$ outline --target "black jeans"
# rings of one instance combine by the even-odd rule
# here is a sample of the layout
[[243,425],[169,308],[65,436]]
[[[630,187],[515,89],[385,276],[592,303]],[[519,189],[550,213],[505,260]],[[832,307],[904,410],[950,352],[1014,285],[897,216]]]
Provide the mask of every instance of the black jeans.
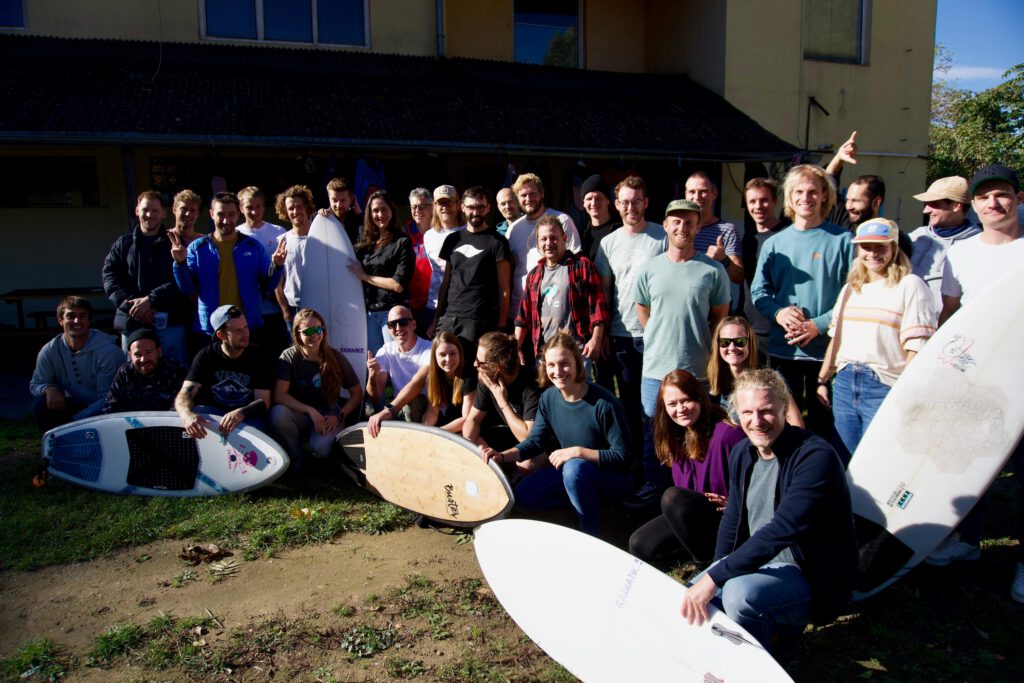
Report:
[[638,528],[629,538],[629,550],[632,555],[651,564],[658,564],[674,560],[707,563],[713,559],[719,525],[722,515],[703,494],[686,488],[670,487],[662,494],[661,503],[662,514]]

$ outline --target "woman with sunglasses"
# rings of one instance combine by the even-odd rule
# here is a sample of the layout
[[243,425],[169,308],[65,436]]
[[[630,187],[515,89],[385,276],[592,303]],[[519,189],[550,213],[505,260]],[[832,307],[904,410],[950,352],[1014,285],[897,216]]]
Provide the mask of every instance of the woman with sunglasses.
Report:
[[363,230],[354,247],[358,262],[349,263],[348,269],[362,281],[367,319],[367,349],[374,350],[381,348],[386,338],[385,327],[389,310],[394,306],[407,303],[409,285],[415,269],[415,257],[409,237],[405,235],[397,215],[397,207],[386,191],[381,190],[371,194],[368,201]]
[[[857,248],[856,259],[832,313],[829,333],[832,337],[819,373],[817,395],[823,405],[832,408],[835,419],[833,445],[846,465],[883,400],[904,369],[935,331],[937,322],[933,296],[924,280],[912,274],[909,259],[896,245],[900,232],[895,222],[880,217],[859,224],[853,242]],[[830,400],[828,383],[835,369],[836,373]]]
[[686,370],[678,369],[665,376],[659,388],[653,421],[655,451],[660,462],[671,468],[674,486],[667,488],[661,498],[662,514],[637,529],[629,539],[630,554],[650,563],[672,560],[706,563],[713,559],[719,524],[728,499],[728,458],[734,446],[745,438],[743,430],[728,420],[725,410],[710,398],[700,381]]
[[[335,436],[342,430],[348,417],[358,411],[363,395],[358,378],[346,358],[329,344],[323,318],[313,309],[306,308],[298,311],[293,319],[292,332],[294,343],[283,351],[277,362],[276,373],[277,379],[273,394],[274,404],[269,415],[271,429],[284,446],[292,461],[290,468],[293,473],[301,473],[304,468],[302,440],[308,437],[309,449],[315,458],[325,458],[331,455]],[[350,395],[341,405],[340,393],[344,388]]]
[[[741,372],[758,368],[759,361],[757,338],[749,320],[740,316],[727,316],[718,323],[712,335],[712,346],[713,354],[709,356],[707,365],[708,391],[713,401],[719,403],[723,409],[729,410],[729,397],[733,390],[735,379]],[[792,426],[804,427],[803,417],[791,393],[786,413],[786,422]]]
[[600,533],[599,504],[609,502],[622,502],[632,489],[631,458],[628,426],[622,405],[612,393],[599,385],[587,383],[582,355],[574,337],[560,330],[544,347],[542,369],[539,376],[541,387],[546,389],[541,397],[535,421],[528,437],[515,447],[499,452],[488,446],[480,446],[481,457],[486,461],[495,460],[500,464],[517,462],[527,474],[515,487],[516,505],[525,510],[554,510],[570,504],[577,512],[581,531],[596,536]]

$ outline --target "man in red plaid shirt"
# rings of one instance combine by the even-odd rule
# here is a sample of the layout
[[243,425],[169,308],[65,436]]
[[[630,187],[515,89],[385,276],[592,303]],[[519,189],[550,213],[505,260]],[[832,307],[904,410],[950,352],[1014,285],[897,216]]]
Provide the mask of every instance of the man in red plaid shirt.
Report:
[[565,330],[575,338],[585,359],[590,361],[606,354],[604,332],[609,318],[600,278],[592,262],[586,257],[567,250],[567,236],[559,220],[553,216],[544,216],[536,225],[536,241],[543,258],[528,275],[523,297],[515,322],[515,336],[519,345],[521,358],[526,355],[523,345],[528,331],[530,336],[528,349],[534,358],[538,356],[543,345],[559,330]]

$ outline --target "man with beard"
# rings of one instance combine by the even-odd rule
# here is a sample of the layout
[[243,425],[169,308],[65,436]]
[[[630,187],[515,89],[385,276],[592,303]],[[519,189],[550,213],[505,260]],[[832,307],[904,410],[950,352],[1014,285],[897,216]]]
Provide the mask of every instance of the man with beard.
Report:
[[250,344],[250,334],[246,316],[239,307],[232,305],[221,305],[210,315],[209,322],[215,331],[215,342],[201,350],[196,356],[174,403],[187,434],[195,439],[205,437],[208,427],[213,428],[209,420],[196,413],[218,413],[223,415],[218,425],[220,432],[225,435],[244,423],[265,431],[265,416],[270,404],[271,391],[274,381],[274,362],[258,347]]
[[107,395],[102,413],[146,411],[166,411],[172,409],[175,397],[185,377],[185,369],[172,359],[163,357],[160,338],[153,330],[139,329],[128,337],[129,361],[119,368]]
[[[511,253],[508,241],[486,222],[490,208],[486,193],[481,187],[471,187],[464,192],[462,207],[467,217],[467,228],[447,235],[438,257],[447,263],[438,296],[435,330],[451,332],[459,338],[463,348],[463,358],[475,358],[477,341],[488,332],[508,326],[510,281],[512,272]],[[464,389],[465,393],[475,390],[475,372],[471,363],[464,363],[463,376],[472,382]]]
[[327,184],[326,189],[329,202],[329,209],[320,209],[320,215],[327,217],[328,211],[336,217],[340,224],[344,226],[347,235],[353,245],[357,242],[362,229],[363,222],[352,208],[355,202],[354,195],[348,184],[347,179],[343,177],[335,177]]
[[95,415],[101,411],[105,398],[115,374],[124,361],[124,354],[113,337],[103,332],[90,329],[92,306],[86,299],[74,295],[60,300],[55,314],[63,332],[45,345],[38,353],[36,366],[30,384],[33,416],[41,430],[45,431],[66,423]]

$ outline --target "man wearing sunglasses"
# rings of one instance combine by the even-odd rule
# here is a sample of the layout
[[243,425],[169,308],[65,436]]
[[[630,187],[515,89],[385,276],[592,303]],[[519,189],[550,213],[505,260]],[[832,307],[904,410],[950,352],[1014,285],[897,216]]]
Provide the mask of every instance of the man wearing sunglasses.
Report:
[[265,416],[270,404],[271,391],[274,381],[274,362],[258,347],[250,344],[250,331],[246,316],[238,306],[222,305],[211,314],[209,321],[214,328],[216,342],[201,350],[196,356],[174,403],[187,434],[193,438],[202,438],[215,425],[200,413],[223,414],[217,426],[222,434],[227,434],[244,423],[266,431]]
[[[389,310],[386,326],[394,341],[387,342],[377,352],[367,351],[367,374],[366,393],[368,402],[375,411],[370,423],[379,425],[380,421],[397,418],[410,422],[420,422],[426,407],[426,396],[422,389],[410,396],[402,392],[419,370],[430,362],[431,342],[415,335],[416,323],[409,307],[398,305]],[[392,402],[385,402],[385,388],[390,381],[393,391]]]

